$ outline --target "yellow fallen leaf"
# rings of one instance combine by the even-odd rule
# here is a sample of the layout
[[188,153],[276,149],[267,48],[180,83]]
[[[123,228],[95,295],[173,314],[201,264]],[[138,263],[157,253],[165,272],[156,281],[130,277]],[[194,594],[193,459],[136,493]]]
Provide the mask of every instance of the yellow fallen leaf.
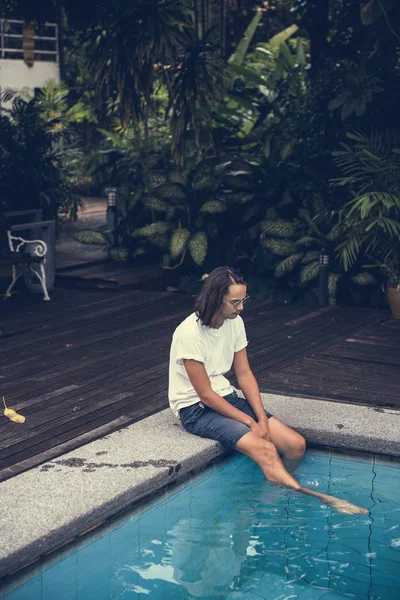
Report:
[[3,397],[3,403],[5,408],[4,409],[3,414],[12,421],[18,423],[23,423],[26,421],[26,417],[16,412],[15,410],[7,408],[4,396]]

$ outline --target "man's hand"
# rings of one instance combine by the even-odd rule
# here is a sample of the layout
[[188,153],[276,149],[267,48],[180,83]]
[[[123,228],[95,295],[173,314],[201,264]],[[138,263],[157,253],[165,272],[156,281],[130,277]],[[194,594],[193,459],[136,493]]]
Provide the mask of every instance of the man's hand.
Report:
[[266,417],[265,419],[260,419],[257,423],[256,421],[252,421],[249,426],[250,426],[251,431],[255,433],[260,437],[268,441],[271,441],[270,436],[268,425],[268,421]]

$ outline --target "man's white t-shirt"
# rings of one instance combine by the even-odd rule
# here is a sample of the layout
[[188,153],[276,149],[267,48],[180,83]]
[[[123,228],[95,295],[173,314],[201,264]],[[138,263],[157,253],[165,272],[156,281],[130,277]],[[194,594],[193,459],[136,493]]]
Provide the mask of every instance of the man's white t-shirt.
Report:
[[190,381],[184,366],[183,359],[193,359],[203,363],[210,380],[213,391],[222,396],[228,395],[234,390],[229,381],[224,375],[231,369],[235,353],[245,348],[248,344],[244,325],[242,318],[238,316],[234,319],[226,319],[220,328],[216,329],[203,325],[194,312],[176,328],[173,335],[170,353],[169,376],[169,401],[171,408],[177,417],[180,409],[187,407],[199,401],[199,398]]

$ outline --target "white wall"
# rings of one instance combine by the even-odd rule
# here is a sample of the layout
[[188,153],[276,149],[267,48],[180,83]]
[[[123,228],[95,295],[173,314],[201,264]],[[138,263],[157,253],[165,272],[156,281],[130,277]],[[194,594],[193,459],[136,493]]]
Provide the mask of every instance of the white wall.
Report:
[[60,80],[59,66],[57,62],[35,62],[32,67],[28,67],[23,60],[7,59],[0,59],[0,87],[2,92],[9,88],[15,90],[20,90],[23,88],[29,88],[33,90],[36,87],[41,87],[48,79],[53,79],[59,82]]

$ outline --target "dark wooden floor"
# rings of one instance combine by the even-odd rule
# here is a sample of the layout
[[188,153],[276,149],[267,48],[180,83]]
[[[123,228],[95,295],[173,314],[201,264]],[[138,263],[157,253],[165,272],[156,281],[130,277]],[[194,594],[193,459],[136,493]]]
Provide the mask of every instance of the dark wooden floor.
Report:
[[[0,421],[0,481],[167,407],[167,372],[169,345],[174,328],[191,311],[192,298],[183,295],[154,292],[128,291],[121,292],[86,290],[72,291],[60,289],[53,293],[52,302],[44,303],[39,296],[21,293],[0,304],[0,396],[4,394],[9,407],[18,410],[27,417],[25,424],[16,424],[1,416]],[[387,310],[332,307],[321,309],[314,306],[294,304],[272,304],[256,301],[249,304],[243,316],[247,327],[250,361],[262,391],[400,408],[400,383],[398,378],[400,359],[400,323],[390,319]]]

